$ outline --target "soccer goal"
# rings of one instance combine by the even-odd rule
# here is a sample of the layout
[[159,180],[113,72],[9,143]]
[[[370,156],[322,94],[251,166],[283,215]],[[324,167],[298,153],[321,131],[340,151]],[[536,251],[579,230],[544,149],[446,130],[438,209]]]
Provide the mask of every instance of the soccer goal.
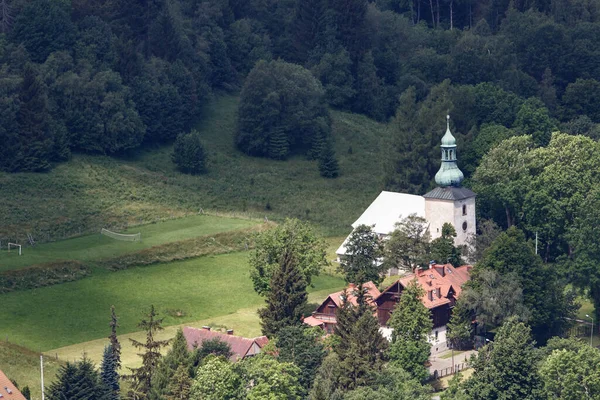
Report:
[[22,246],[18,244],[14,243],[8,243],[8,252],[10,252],[11,248],[11,247],[18,248],[18,254],[21,255],[22,253]]
[[114,232],[108,230],[103,228],[101,231],[101,234],[112,238],[116,240],[127,241],[141,241],[141,233],[133,234],[122,234]]

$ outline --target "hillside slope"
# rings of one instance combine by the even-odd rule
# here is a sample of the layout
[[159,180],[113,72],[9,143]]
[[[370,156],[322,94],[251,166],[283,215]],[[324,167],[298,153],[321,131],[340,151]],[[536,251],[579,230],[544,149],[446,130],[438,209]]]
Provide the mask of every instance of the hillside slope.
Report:
[[24,173],[12,174],[0,173],[0,245],[9,240],[25,242],[27,233],[32,233],[38,241],[54,240],[86,232],[98,231],[102,227],[135,224],[195,213],[202,209],[215,212],[232,213],[271,218],[296,217],[310,220],[320,226],[325,234],[343,234],[349,230],[349,225],[376,196],[381,187],[381,152],[387,132],[386,126],[359,115],[332,111],[333,128],[342,176],[332,181],[319,176],[316,162],[297,157],[287,161],[278,161],[249,157],[236,150],[233,146],[238,96],[224,96],[216,99],[207,109],[203,121],[198,127],[204,139],[209,156],[209,173],[201,176],[190,176],[179,173],[170,161],[172,146],[143,150],[133,157],[119,159],[104,156],[78,155],[45,174]]

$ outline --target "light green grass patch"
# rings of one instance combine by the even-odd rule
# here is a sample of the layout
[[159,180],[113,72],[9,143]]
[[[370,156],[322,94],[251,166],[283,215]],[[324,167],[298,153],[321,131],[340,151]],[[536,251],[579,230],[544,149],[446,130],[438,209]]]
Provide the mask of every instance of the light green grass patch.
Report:
[[116,240],[99,233],[55,242],[39,244],[34,247],[25,247],[20,257],[14,249],[9,253],[5,250],[0,252],[0,272],[20,267],[57,260],[76,260],[84,262],[117,256],[142,250],[153,246],[187,239],[205,235],[210,235],[222,232],[241,229],[257,225],[260,221],[236,218],[229,218],[204,215],[197,215],[151,224],[143,225],[120,231],[117,233],[141,233],[142,240],[138,242],[132,242]]
[[[32,395],[32,399],[41,399],[41,393],[40,354],[10,343],[0,341],[0,369],[6,374],[9,379],[15,380],[21,389],[25,386],[29,386]],[[60,367],[60,363],[50,358],[44,358],[44,374],[46,386],[53,380]]]
[[[164,325],[169,326],[231,314],[242,308],[259,307],[263,300],[253,290],[247,262],[248,253],[232,253],[152,266],[140,267],[113,273],[98,271],[94,276],[78,281],[29,291],[10,293],[1,296],[0,320],[12,322],[0,325],[0,337],[8,336],[10,341],[35,350],[48,350],[107,336],[107,326],[110,313],[110,306],[114,304],[120,319],[121,333],[137,332],[137,324],[152,303],[165,318]],[[340,278],[323,275],[314,279],[314,287],[309,291],[335,291],[344,285]],[[185,314],[181,318],[165,315],[167,310],[181,310]]]

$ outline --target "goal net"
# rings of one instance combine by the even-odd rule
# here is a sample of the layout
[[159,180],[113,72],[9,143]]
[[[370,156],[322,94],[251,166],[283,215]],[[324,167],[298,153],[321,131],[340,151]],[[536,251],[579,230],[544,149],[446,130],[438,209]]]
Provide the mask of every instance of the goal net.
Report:
[[11,246],[13,248],[17,248],[18,250],[18,254],[21,255],[22,253],[21,246],[20,244],[12,243],[8,243],[8,252],[12,251],[11,250]]
[[127,241],[140,241],[141,239],[141,233],[133,234],[122,234],[114,232],[108,230],[103,228],[101,231],[101,234],[112,238],[116,240]]

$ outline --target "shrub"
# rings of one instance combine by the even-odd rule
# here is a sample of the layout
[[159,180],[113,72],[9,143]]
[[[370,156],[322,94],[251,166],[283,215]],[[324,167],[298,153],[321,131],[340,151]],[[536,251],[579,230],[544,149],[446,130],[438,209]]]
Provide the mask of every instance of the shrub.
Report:
[[200,174],[206,172],[206,153],[200,139],[200,135],[197,131],[193,131],[187,134],[180,134],[177,138],[174,147],[174,151],[172,155],[172,160],[177,166],[179,170],[185,173],[196,174]]

